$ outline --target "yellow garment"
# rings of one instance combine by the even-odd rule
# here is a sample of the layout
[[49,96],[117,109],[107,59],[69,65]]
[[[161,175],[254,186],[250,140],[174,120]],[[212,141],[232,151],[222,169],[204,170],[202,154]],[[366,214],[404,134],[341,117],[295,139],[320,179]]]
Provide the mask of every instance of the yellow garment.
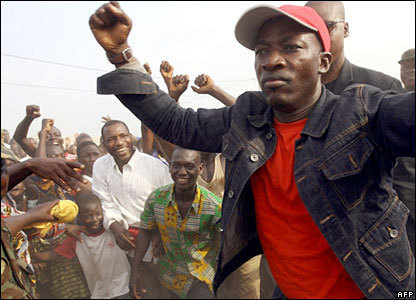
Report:
[[51,215],[58,219],[51,222],[50,221],[46,222],[38,222],[24,228],[28,229],[34,227],[39,230],[39,235],[42,239],[51,228],[54,223],[65,223],[73,221],[76,217],[79,209],[76,203],[70,200],[60,200],[57,205],[54,206],[51,210]]

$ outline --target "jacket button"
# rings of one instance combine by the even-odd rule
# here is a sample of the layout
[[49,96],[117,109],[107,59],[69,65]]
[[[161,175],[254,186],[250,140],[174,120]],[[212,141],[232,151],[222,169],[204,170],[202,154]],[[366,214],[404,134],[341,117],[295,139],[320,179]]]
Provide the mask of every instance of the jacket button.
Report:
[[228,193],[228,197],[231,198],[235,195],[234,194],[233,190],[230,190]]
[[396,238],[398,235],[398,231],[395,229],[391,229],[390,231],[390,235],[392,238]]
[[258,155],[259,154],[253,153],[250,155],[250,160],[253,162],[257,162],[259,158]]
[[269,132],[266,136],[267,141],[268,140],[271,140],[273,136],[272,133]]

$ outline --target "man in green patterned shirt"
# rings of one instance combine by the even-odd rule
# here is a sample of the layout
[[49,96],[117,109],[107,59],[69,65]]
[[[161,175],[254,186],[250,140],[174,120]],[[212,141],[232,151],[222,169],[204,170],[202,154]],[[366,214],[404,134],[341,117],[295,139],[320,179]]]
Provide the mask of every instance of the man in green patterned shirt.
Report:
[[165,254],[159,258],[158,262],[160,273],[161,282],[169,289],[172,299],[210,299],[214,298],[212,287],[216,266],[216,260],[221,237],[220,233],[221,199],[214,194],[196,184],[197,178],[202,172],[203,165],[198,151],[184,149],[177,147],[172,154],[169,170],[174,183],[160,188],[151,193],[146,202],[144,210],[141,215],[140,231],[137,239],[130,284],[130,291],[134,297],[146,296],[146,292],[142,287],[142,279],[138,267],[149,245],[155,230],[159,230]]

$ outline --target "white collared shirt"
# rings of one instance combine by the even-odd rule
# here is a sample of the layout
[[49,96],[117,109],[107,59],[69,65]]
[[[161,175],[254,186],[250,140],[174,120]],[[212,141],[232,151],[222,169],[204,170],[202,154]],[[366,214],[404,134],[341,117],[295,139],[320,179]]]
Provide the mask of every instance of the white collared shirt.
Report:
[[100,198],[104,215],[103,224],[105,229],[109,230],[110,225],[117,220],[126,230],[130,226],[139,228],[140,224],[140,215],[144,208],[148,195],[156,189],[173,182],[170,175],[168,167],[159,160],[151,156],[135,150],[133,155],[127,164],[123,166],[123,173],[121,173],[113,157],[109,154],[104,155],[96,160],[93,167],[92,191]]

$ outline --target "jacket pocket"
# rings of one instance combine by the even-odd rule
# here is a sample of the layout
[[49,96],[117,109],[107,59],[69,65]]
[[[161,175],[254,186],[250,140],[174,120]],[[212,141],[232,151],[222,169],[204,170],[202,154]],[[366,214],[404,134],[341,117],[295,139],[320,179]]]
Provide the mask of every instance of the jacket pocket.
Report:
[[359,243],[374,257],[375,261],[369,259],[369,264],[382,273],[385,269],[395,277],[398,281],[402,281],[410,275],[412,268],[412,255],[409,241],[407,237],[406,226],[409,210],[396,196],[386,213],[360,238]]
[[373,151],[374,147],[367,139],[364,134],[362,134],[342,148],[337,151],[323,162],[319,167],[322,171],[330,186],[348,210],[352,209],[362,201],[373,182],[373,178],[368,166],[366,168],[366,163],[368,159]]
[[237,138],[235,138],[232,134],[228,133],[222,137],[222,143],[223,147],[222,150],[222,155],[225,157],[226,161],[226,171],[225,178],[229,180],[232,178],[232,173],[233,175],[237,164],[236,158],[243,148],[239,142]]

